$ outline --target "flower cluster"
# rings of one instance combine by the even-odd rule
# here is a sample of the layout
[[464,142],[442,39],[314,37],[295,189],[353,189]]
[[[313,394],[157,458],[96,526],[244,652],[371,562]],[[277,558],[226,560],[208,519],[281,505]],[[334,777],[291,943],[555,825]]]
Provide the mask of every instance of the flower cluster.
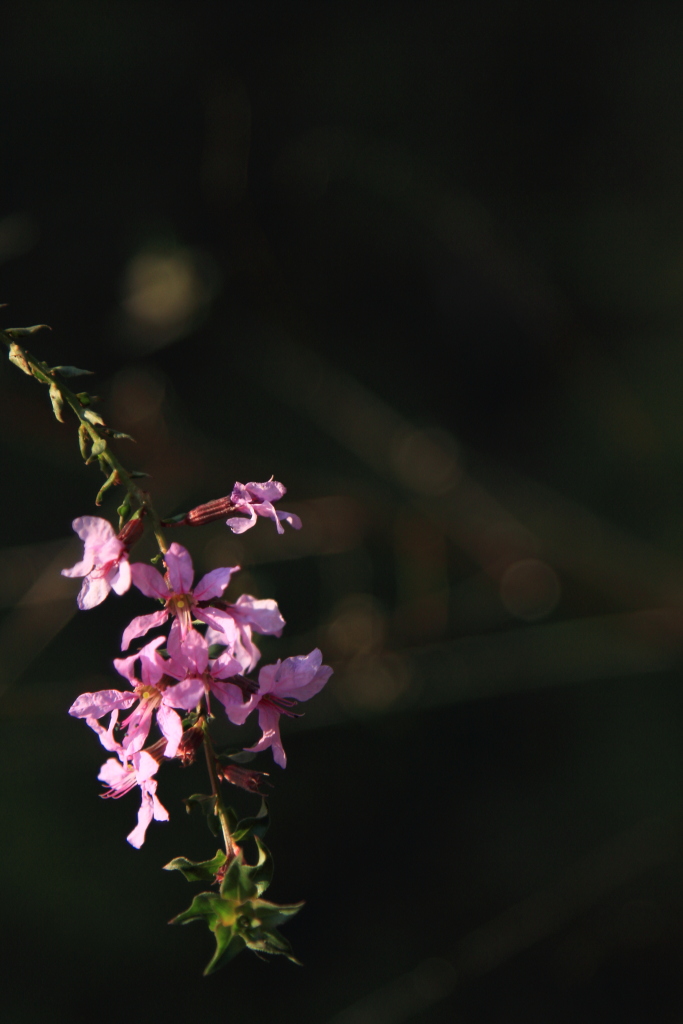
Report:
[[[142,797],[136,826],[127,837],[132,847],[141,847],[151,820],[168,820],[169,814],[157,795],[157,775],[162,764],[175,761],[188,766],[203,747],[212,793],[191,795],[184,803],[201,808],[214,835],[222,834],[223,848],[205,862],[176,857],[164,867],[181,872],[190,882],[207,882],[212,888],[195,896],[190,907],[174,918],[174,922],[204,921],[215,938],[216,949],[204,972],[210,975],[244,949],[296,959],[279,926],[300,910],[302,903],[276,904],[263,898],[273,874],[272,856],[262,841],[268,824],[267,775],[241,763],[270,747],[275,763],[284,768],[287,760],[280,735],[280,716],[295,716],[294,706],[319,692],[332,674],[318,650],[262,667],[254,679],[261,655],[254,634],[279,636],[285,624],[276,602],[243,594],[235,601],[227,600],[226,589],[239,566],[215,568],[195,583],[191,556],[180,543],[167,544],[165,530],[178,526],[198,527],[222,518],[237,535],[254,527],[259,517],[271,519],[280,535],[286,524],[301,529],[299,517],[274,507],[287,491],[278,481],[235,483],[231,493],[166,520],[158,514],[150,496],[136,481],[146,473],[125,468],[111,443],[133,439],[109,426],[93,407],[97,397],[68,387],[70,380],[91,372],[70,365],[51,366],[24,348],[24,340],[45,326],[0,330],[11,362],[48,389],[55,418],[63,424],[66,410],[76,418],[80,453],[86,466],[97,465],[105,478],[94,501],[99,507],[109,489],[121,487],[125,493],[119,508],[119,533],[103,517],[87,515],[75,519],[72,526],[84,545],[83,558],[62,574],[82,580],[77,602],[84,611],[101,604],[112,590],[121,596],[134,586],[158,608],[133,619],[123,632],[120,655],[113,664],[127,686],[80,694],[69,713],[86,720],[110,755],[97,775],[106,787],[102,797],[117,799],[138,788]],[[261,737],[250,747],[216,751],[211,728],[216,711],[239,728],[256,712]],[[263,797],[257,815],[240,819],[224,797],[224,783]],[[149,527],[156,539],[164,571],[144,562],[130,563],[131,550]],[[153,636],[131,652],[131,644],[153,632]]]
[[[261,667],[257,680],[250,677],[261,658],[253,634],[280,636],[285,623],[275,601],[242,594],[236,602],[226,601],[223,594],[238,566],[215,568],[193,585],[194,571],[189,551],[174,541],[164,553],[165,573],[146,563],[128,561],[135,531],[125,528],[117,536],[108,521],[92,515],[75,519],[73,528],[84,543],[83,559],[62,574],[84,579],[78,599],[79,607],[89,609],[102,602],[112,588],[119,595],[133,586],[162,607],[133,619],[123,632],[122,651],[154,629],[170,627],[133,653],[114,660],[114,667],[129,685],[126,690],[108,689],[79,695],[69,713],[84,720],[97,733],[104,748],[114,755],[105,762],[98,777],[108,787],[103,796],[118,798],[139,785],[142,796],[137,825],[127,838],[133,846],[140,847],[151,819],[168,820],[168,813],[156,796],[156,774],[161,763],[178,758],[186,764],[200,744],[202,731],[220,704],[232,725],[243,726],[255,711],[262,737],[246,750],[258,752],[271,747],[274,760],[283,769],[287,764],[279,727],[280,715],[294,716],[293,706],[318,694],[332,673],[318,650]],[[228,518],[227,525],[238,534],[254,525],[257,516],[271,517],[280,533],[283,521],[300,529],[298,516],[274,509],[273,502],[286,492],[282,484],[272,481],[235,485],[231,495],[190,512],[181,520],[191,526],[217,518],[215,505],[223,510],[245,512],[249,517]],[[259,791],[255,777],[262,773],[227,768],[220,777],[251,791]],[[154,724],[162,736],[146,746]]]

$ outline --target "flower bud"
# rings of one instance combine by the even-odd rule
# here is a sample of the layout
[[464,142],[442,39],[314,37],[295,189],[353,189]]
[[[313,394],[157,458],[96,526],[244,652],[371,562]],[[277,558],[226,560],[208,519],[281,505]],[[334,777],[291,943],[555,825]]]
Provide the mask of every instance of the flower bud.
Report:
[[265,796],[269,795],[266,787],[273,788],[266,780],[269,774],[233,764],[231,765],[218,765],[218,777],[232,784],[249,792]]
[[141,509],[139,513],[128,521],[117,535],[119,540],[123,543],[128,550],[143,536],[144,528],[143,517],[145,513],[145,509]]

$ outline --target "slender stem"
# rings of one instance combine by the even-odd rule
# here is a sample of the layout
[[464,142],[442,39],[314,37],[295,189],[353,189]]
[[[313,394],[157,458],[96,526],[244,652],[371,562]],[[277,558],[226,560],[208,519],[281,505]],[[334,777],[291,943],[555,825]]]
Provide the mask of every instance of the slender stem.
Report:
[[211,781],[212,793],[216,801],[216,812],[221,823],[226,853],[228,860],[236,856],[236,848],[230,832],[230,827],[226,812],[221,799],[219,781],[216,770],[215,754],[209,731],[208,723],[205,719],[204,728],[204,747],[209,775]]
[[[109,472],[115,472],[119,481],[141,508],[146,510],[160,552],[165,555],[168,548],[162,529],[162,521],[155,509],[148,493],[139,488],[113,451],[109,448],[106,433],[101,431],[86,415],[87,409],[76,394],[66,385],[58,372],[51,370],[47,364],[38,360],[22,346],[4,332],[0,332],[0,337],[10,350],[19,351],[25,365],[30,368],[31,374],[39,381],[58,391],[62,399],[71,409],[95,446],[100,449],[95,456],[103,467],[109,467]],[[105,469],[105,475],[110,475]]]

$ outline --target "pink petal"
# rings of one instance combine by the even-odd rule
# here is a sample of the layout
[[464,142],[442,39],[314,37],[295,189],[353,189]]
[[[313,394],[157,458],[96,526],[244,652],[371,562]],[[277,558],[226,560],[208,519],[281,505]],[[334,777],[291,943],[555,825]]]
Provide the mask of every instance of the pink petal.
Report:
[[143,750],[133,756],[133,764],[135,771],[137,784],[142,785],[142,783],[147,782],[155,775],[159,767],[159,762],[146,751]]
[[97,778],[113,789],[123,789],[124,791],[130,788],[130,783],[136,784],[135,776],[132,769],[127,768],[116,758],[109,758],[101,768]]
[[163,577],[155,567],[145,563],[133,563],[131,566],[132,581],[139,590],[146,596],[150,598],[157,598],[163,601],[167,600],[170,594],[169,589],[166,584]]
[[240,662],[226,651],[211,663],[211,676],[215,679],[225,679],[237,674],[242,674],[243,668]]
[[255,629],[259,634],[279,636],[286,623],[279,610],[277,602],[272,599],[257,599],[250,595],[243,594],[233,606],[232,611],[238,619],[247,623]]
[[89,557],[77,563],[72,567],[61,570],[61,575],[72,578],[77,577],[82,577],[86,575],[92,570],[94,563],[94,559],[91,552],[89,552]]
[[238,639],[238,629],[234,619],[227,611],[209,606],[205,608],[195,608],[194,611],[196,617],[208,624],[213,630],[220,631],[222,639],[214,641],[228,645],[232,644]]
[[142,682],[148,685],[156,686],[156,685],[165,673],[166,660],[158,653],[158,649],[166,641],[163,635],[152,640],[141,648],[137,656],[140,660],[141,664],[141,670]]
[[111,587],[119,597],[130,588],[132,580],[131,566],[127,558],[122,558],[116,566],[106,575]]
[[162,733],[168,741],[163,755],[168,758],[174,757],[177,752],[178,745],[182,737],[183,731],[181,719],[175,711],[166,704],[162,702],[157,711],[157,722]]
[[293,513],[277,510],[276,514],[279,521],[287,522],[291,527],[297,530],[301,529],[302,525],[300,517]]
[[122,748],[127,756],[140,751],[146,742],[151,726],[153,714],[153,708],[150,701],[144,699],[131,714],[121,725],[127,726],[127,733],[122,742]]
[[172,628],[169,635],[168,649],[176,666],[184,666],[186,670],[185,674],[196,674],[201,675],[206,669],[208,665],[208,647],[205,640],[197,630],[191,628],[183,639],[180,634],[179,628]]
[[97,570],[93,570],[85,578],[77,599],[78,607],[82,610],[89,610],[103,602],[106,598],[110,591],[110,586],[106,579],[101,576],[93,575]]
[[69,714],[75,717],[83,718],[91,717],[97,719],[114,710],[121,710],[129,708],[137,699],[135,694],[125,693],[113,689],[81,694],[69,709]]
[[251,700],[244,705],[242,690],[234,684],[221,682],[214,679],[210,685],[210,691],[224,706],[229,719],[234,725],[243,725],[248,716],[257,705],[258,701]]
[[118,717],[118,710],[114,710],[111,715],[109,727],[105,729],[95,717],[86,717],[86,724],[97,733],[103,747],[107,750],[118,753],[122,757],[122,747],[114,738],[113,733]]
[[[97,550],[114,540],[118,540],[114,530],[110,523],[101,517],[91,516],[83,516],[75,519],[72,523],[72,527],[86,547]],[[119,546],[124,547],[119,540]]]
[[244,512],[248,514],[250,518],[246,519],[241,516],[228,518],[225,524],[236,534],[240,534],[250,529],[256,524],[257,518],[256,513],[251,505],[245,505]]
[[138,824],[131,833],[127,837],[128,842],[134,847],[139,849],[144,842],[147,828],[151,822],[154,815],[154,806],[153,795],[143,790],[141,804],[138,814]]
[[161,610],[150,614],[135,617],[124,631],[122,638],[122,650],[127,650],[132,640],[144,635],[151,629],[162,624],[167,620],[169,613],[165,608]]
[[270,502],[279,500],[286,492],[286,487],[281,483],[272,479],[263,483],[249,482],[246,486],[246,490],[260,501],[266,501]]
[[[205,691],[203,681],[195,677],[191,677],[183,680],[177,684],[169,686],[164,692],[163,704],[167,704],[173,707],[178,707],[184,710],[191,710],[197,706],[204,696]],[[167,752],[165,756],[171,756]]]
[[274,709],[269,707],[259,708],[259,725],[262,730],[263,735],[257,744],[247,750],[254,752],[259,752],[271,746],[274,760],[282,769],[286,767],[287,760],[280,736],[279,723],[280,714]]
[[172,590],[175,593],[191,593],[194,576],[194,570],[190,554],[184,547],[176,542],[172,542],[164,558],[167,568]]
[[197,585],[194,590],[194,599],[197,601],[206,601],[215,598],[221,597],[230,580],[232,574],[240,569],[239,565],[234,567],[217,568],[204,575]]
[[275,523],[278,533],[283,534],[284,530],[279,521],[277,512],[272,504],[266,501],[252,506],[256,513],[261,516],[272,519]]

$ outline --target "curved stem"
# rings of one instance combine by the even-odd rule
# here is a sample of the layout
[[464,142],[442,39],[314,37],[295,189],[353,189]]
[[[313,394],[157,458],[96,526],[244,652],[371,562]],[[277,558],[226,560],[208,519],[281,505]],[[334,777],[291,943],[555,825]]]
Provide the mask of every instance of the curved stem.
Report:
[[20,367],[41,382],[58,392],[63,402],[69,406],[79,421],[80,428],[86,432],[92,441],[94,452],[87,461],[97,458],[103,468],[107,466],[111,472],[104,475],[115,473],[118,480],[140,507],[146,510],[157,544],[162,555],[166,554],[168,547],[162,531],[162,521],[155,508],[148,493],[139,488],[114,452],[109,448],[107,436],[87,416],[87,409],[76,394],[65,384],[58,371],[52,369],[44,362],[38,360],[26,349],[4,332],[0,332],[0,337],[10,350],[11,357],[17,362],[12,354],[17,353]]

